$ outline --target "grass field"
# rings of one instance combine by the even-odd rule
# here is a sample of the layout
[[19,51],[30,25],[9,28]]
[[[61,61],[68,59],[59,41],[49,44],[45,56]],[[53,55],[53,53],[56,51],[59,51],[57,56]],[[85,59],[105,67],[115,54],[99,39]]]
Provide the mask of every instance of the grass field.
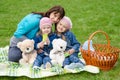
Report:
[[[70,17],[73,23],[73,26],[72,31],[76,36],[78,40],[82,45],[86,39],[87,40],[91,33],[92,33],[98,30],[102,30],[106,32],[109,36],[112,47],[113,46],[120,48],[120,0],[11,0],[0,0],[0,47],[3,47],[10,44],[9,43],[10,38],[13,34],[16,29],[17,25],[22,18],[33,11],[46,11],[51,7],[55,5],[60,5],[64,7],[66,12],[66,15]],[[113,69],[109,71],[102,71],[98,74],[92,74],[85,72],[83,72],[75,74],[68,74],[56,76],[40,79],[41,80],[119,80],[120,72],[120,58],[117,63]],[[93,43],[107,43],[107,41],[104,35],[98,34],[99,35],[95,35],[93,39]],[[14,80],[12,79],[18,80],[22,80],[20,79],[26,80],[30,80],[30,78],[26,77],[10,77],[2,76],[0,79],[5,80],[9,79],[10,80]]]

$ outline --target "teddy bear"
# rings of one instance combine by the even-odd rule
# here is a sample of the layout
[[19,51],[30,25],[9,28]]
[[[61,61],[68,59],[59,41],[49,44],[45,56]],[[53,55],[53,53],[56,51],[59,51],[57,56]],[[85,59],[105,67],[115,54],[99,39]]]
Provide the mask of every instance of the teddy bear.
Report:
[[64,62],[65,57],[64,53],[67,45],[67,42],[59,38],[60,39],[54,39],[52,42],[53,48],[50,52],[50,56],[49,54],[51,61],[51,63],[54,65],[58,64],[58,65],[62,66],[63,64],[63,60]]
[[37,55],[37,51],[35,50],[34,49],[34,40],[26,39],[21,42],[19,42],[18,41],[17,46],[22,52],[22,57],[19,61],[20,64],[33,64],[34,60],[35,60]]

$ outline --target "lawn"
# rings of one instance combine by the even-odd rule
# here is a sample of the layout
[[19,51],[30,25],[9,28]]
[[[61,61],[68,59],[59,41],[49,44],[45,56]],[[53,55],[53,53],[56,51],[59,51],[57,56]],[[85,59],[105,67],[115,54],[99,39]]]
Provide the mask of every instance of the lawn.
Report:
[[[73,27],[71,31],[75,34],[79,42],[82,44],[88,39],[91,34],[92,33],[98,30],[102,30],[106,32],[108,35],[112,46],[114,46],[120,48],[120,37],[119,39],[120,33],[120,0],[11,0],[0,0],[0,47],[3,47],[10,44],[9,43],[10,38],[13,34],[16,29],[17,25],[22,18],[26,15],[34,11],[46,11],[51,7],[55,5],[60,5],[64,7],[66,12],[66,15],[70,17],[73,23]],[[85,72],[83,72],[75,74],[68,74],[50,77],[41,79],[42,80],[119,80],[120,72],[120,58],[117,63],[113,69],[109,71],[102,71],[98,74],[92,74]],[[107,42],[106,38],[101,34],[97,34],[99,35],[95,35],[93,39],[93,43],[102,43],[106,44]],[[22,80],[20,79],[27,80],[31,78],[26,77],[10,77],[2,76],[0,79],[4,80],[8,79],[11,80],[15,79],[16,80]]]

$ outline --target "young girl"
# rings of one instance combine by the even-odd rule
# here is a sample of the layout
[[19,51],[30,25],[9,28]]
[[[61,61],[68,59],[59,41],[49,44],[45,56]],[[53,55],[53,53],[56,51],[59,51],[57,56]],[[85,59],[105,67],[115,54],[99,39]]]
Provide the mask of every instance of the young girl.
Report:
[[[34,61],[33,68],[38,68],[43,64],[44,64],[44,68],[48,67],[46,68],[51,67],[49,55],[50,49],[52,49],[52,47],[51,43],[54,38],[53,34],[52,33],[52,23],[50,19],[50,18],[45,17],[41,19],[40,24],[40,34],[38,34],[38,36],[34,38],[35,44],[35,48],[38,52],[38,54],[36,60]],[[49,66],[46,66],[46,64],[47,62],[49,62],[47,65]]]
[[81,66],[85,65],[82,63],[78,57],[79,50],[80,44],[77,40],[75,36],[72,32],[70,32],[71,27],[72,29],[72,23],[70,19],[71,18],[69,18],[65,16],[65,17],[62,18],[58,23],[56,27],[56,31],[55,32],[58,38],[61,38],[65,40],[66,42],[67,40],[67,44],[66,53],[70,54],[68,55],[70,56],[66,57],[63,63],[63,67],[70,65],[72,63],[74,63],[74,65],[72,65],[72,67],[80,65]]
[[40,21],[42,17],[49,17],[51,19],[52,23],[57,23],[65,14],[64,8],[63,8],[60,6],[55,6],[53,7],[46,12],[34,12],[30,14],[29,14],[23,18],[17,26],[18,26],[16,31],[15,31],[13,36],[11,37],[9,49],[8,54],[8,60],[14,62],[18,62],[22,57],[22,55],[20,49],[16,46],[18,42],[22,41],[28,38],[29,39],[33,39],[33,37],[35,37],[37,32],[39,31],[39,21]]

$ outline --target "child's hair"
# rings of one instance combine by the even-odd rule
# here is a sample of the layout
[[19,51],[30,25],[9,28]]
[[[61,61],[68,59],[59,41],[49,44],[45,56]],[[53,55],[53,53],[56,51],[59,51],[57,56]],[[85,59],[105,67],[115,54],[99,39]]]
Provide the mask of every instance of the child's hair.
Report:
[[64,17],[65,13],[65,12],[64,8],[58,5],[56,6],[54,6],[51,8],[46,12],[33,12],[31,13],[38,14],[39,14],[43,16],[44,17],[49,17],[52,12],[53,12],[57,13],[55,14],[60,13],[60,18],[58,19],[62,19]]

